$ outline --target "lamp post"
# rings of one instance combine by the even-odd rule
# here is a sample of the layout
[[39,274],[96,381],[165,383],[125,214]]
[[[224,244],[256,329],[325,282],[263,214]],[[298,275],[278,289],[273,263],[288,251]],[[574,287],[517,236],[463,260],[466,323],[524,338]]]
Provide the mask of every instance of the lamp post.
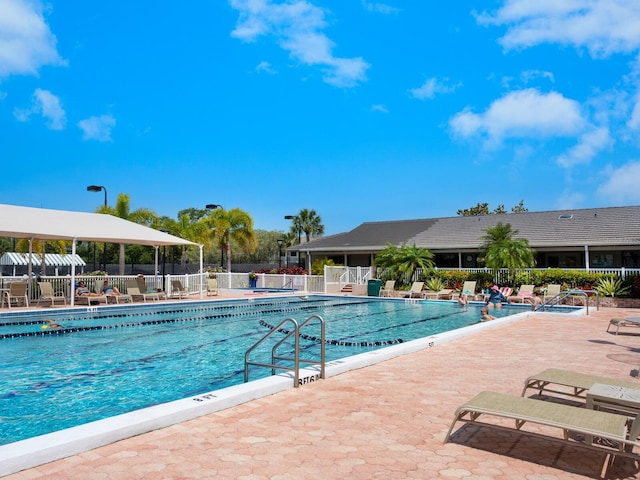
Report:
[[[99,192],[103,190],[104,192],[104,206],[107,207],[107,190],[105,186],[91,185],[90,185],[86,187],[87,191],[92,192]],[[106,271],[106,243],[104,243],[103,254],[103,271],[107,272]]]
[[[165,285],[165,273],[166,253],[166,245],[163,245],[162,264],[162,290],[166,292]],[[160,231],[164,233],[169,233],[169,231],[165,229],[161,229]]]
[[277,240],[279,256],[278,254],[278,265],[280,269],[281,267],[281,255],[282,245],[284,241],[282,238],[278,238]]
[[[216,208],[224,209],[222,205],[216,204],[207,204],[205,207],[206,209],[211,210],[218,209]],[[221,251],[220,266],[223,267],[224,265],[224,250],[222,244],[221,247]]]
[[[296,220],[297,222],[298,217],[293,215],[286,215],[285,214],[284,219],[289,220],[293,220],[294,225],[298,234],[298,245],[300,245],[301,241],[301,231],[299,228],[299,224],[298,226]],[[300,251],[298,251],[298,265],[300,265]],[[288,268],[288,263],[289,257],[287,257],[287,266]]]

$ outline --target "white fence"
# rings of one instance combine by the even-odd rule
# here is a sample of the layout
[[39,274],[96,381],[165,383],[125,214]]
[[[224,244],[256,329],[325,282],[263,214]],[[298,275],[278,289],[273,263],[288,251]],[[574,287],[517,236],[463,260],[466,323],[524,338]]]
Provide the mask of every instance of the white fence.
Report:
[[[324,277],[311,275],[258,274],[255,288],[312,293],[324,293]],[[185,275],[145,276],[145,282],[148,289],[160,289],[170,295],[172,294],[172,281],[178,280],[190,294],[206,293],[208,274],[183,274]],[[137,275],[111,275],[107,277],[102,276],[78,275],[74,278],[76,284],[82,280],[91,291],[98,291],[105,279],[109,279],[109,284],[116,287],[120,292],[125,293],[127,280],[137,279]],[[249,273],[217,273],[218,288],[223,289],[235,289],[250,288]],[[56,293],[62,293],[69,299],[75,288],[71,287],[71,276],[44,276],[37,278],[41,281],[50,282]],[[0,276],[0,288],[4,289],[8,288],[10,283],[28,281],[28,276]],[[29,296],[30,302],[36,300],[40,294],[36,277],[33,277],[29,287]]]

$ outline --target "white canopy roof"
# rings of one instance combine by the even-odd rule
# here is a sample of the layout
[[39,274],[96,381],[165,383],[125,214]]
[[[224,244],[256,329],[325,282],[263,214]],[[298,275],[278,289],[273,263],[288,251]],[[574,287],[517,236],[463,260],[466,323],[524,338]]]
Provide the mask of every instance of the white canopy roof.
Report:
[[112,243],[150,245],[148,246],[180,245],[197,245],[196,243],[144,226],[111,215],[46,209],[0,204],[0,237],[19,238],[30,238],[44,240],[62,240],[93,241]]

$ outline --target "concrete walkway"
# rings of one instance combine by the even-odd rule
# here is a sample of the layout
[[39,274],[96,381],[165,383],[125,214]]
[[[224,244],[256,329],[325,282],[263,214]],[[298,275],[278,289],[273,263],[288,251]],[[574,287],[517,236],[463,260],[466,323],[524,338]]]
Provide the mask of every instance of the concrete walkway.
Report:
[[[7,476],[6,480],[47,479],[91,480],[192,479],[296,480],[305,479],[406,479],[417,478],[554,480],[559,479],[600,478],[606,455],[495,429],[462,426],[447,445],[442,443],[457,406],[484,389],[520,395],[525,377],[547,368],[555,367],[631,380],[640,366],[640,328],[628,328],[618,336],[604,332],[611,317],[638,316],[639,311],[631,309],[593,309],[588,317],[561,317],[542,314],[442,345],[294,389],[44,465]],[[618,459],[608,470],[607,478],[623,479],[640,478],[640,468],[630,460]]]

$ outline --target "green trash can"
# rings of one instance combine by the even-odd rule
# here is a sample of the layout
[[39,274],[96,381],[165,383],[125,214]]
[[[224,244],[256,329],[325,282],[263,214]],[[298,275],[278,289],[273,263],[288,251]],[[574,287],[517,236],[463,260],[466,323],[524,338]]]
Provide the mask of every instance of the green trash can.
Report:
[[372,280],[368,280],[368,296],[380,296],[380,289],[381,291],[382,281],[379,279],[370,279]]

